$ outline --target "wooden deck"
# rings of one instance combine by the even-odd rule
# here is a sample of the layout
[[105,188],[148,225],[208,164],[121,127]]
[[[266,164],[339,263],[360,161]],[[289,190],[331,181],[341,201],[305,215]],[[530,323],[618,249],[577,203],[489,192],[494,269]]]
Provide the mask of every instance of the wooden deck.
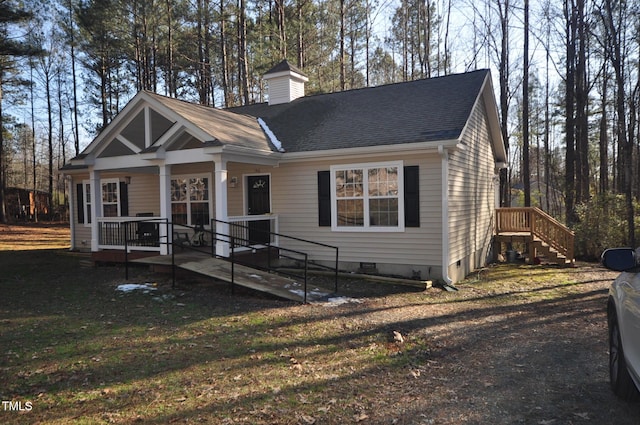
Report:
[[[234,274],[232,283],[231,263],[227,261],[196,252],[174,254],[176,267],[254,290],[266,293],[282,298],[304,303],[304,282],[281,276],[238,264],[234,264]],[[308,287],[307,296],[307,303],[326,299],[333,292],[313,285]],[[172,266],[172,256],[155,256],[133,260],[137,263],[165,266]]]
[[530,208],[496,208],[496,229],[494,237],[495,252],[501,252],[501,243],[522,243],[527,245],[528,257],[530,262],[534,262],[538,252],[542,253],[551,262],[562,265],[572,265],[574,261],[574,233],[561,223],[539,209]]

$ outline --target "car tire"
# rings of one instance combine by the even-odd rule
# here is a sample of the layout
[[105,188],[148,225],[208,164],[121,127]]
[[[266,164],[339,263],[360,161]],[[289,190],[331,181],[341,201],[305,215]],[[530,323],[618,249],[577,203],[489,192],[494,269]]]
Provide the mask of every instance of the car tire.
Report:
[[610,384],[613,391],[619,398],[629,401],[636,401],[640,398],[640,394],[627,368],[625,357],[620,334],[620,330],[615,311],[615,307],[610,308],[608,324],[609,330],[609,364]]

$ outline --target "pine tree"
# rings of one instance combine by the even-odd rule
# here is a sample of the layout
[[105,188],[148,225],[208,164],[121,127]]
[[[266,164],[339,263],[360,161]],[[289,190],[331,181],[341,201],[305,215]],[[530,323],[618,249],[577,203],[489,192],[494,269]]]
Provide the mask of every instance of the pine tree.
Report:
[[6,86],[24,84],[24,81],[17,77],[16,60],[21,57],[33,57],[38,56],[42,52],[40,48],[23,41],[19,40],[14,37],[9,37],[9,27],[32,19],[32,14],[19,8],[10,1],[4,0],[0,2],[0,223],[5,223],[7,219],[5,201],[6,177],[5,171],[6,167],[5,160],[3,113],[2,108],[3,94],[5,90]]

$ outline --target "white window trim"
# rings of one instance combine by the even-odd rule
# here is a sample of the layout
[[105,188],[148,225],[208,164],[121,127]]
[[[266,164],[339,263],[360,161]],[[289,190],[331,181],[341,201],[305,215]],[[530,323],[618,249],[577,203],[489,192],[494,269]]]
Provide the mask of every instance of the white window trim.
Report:
[[[203,173],[201,174],[189,174],[171,175],[170,180],[182,179],[207,178],[208,180],[208,203],[209,217],[210,219],[214,217],[213,210],[213,186],[214,182],[212,178],[213,177],[211,173]],[[187,193],[187,226],[195,226],[195,223],[190,223],[191,217],[191,202]],[[211,227],[210,226],[210,222],[202,224],[207,228]],[[172,201],[170,196],[170,204],[172,205],[175,203],[181,203],[176,201]]]
[[[100,192],[101,198],[103,195],[103,184],[114,183],[116,184],[117,203],[116,201],[117,207],[117,213],[116,217],[121,217],[121,199],[120,186],[120,182],[118,178],[111,178],[107,179],[100,179]],[[100,203],[102,210],[102,215],[104,218],[104,209],[105,203],[102,198]],[[108,203],[110,204],[105,205],[112,205],[112,203]]]
[[[84,221],[83,225],[90,228],[92,223],[87,220],[91,217],[92,221],[96,218],[91,216],[91,204],[96,201],[92,198],[94,194],[91,190],[91,180],[82,180],[83,190],[83,199]],[[120,181],[118,178],[108,178],[106,179],[100,179],[100,195],[102,198],[102,185],[105,183],[116,183],[117,197],[117,217],[121,217],[121,206]],[[101,200],[100,204],[102,209],[102,215],[104,218],[104,202]],[[87,192],[92,196],[91,202],[88,202],[87,197]]]
[[86,227],[91,227],[91,223],[88,218],[90,217],[94,219],[91,215],[91,205],[93,201],[88,202],[87,197],[87,193],[90,193],[93,199],[93,194],[91,191],[91,185],[90,180],[83,180],[82,183],[83,197],[82,195],[83,201],[83,218],[84,222],[82,224]]
[[[403,161],[395,161],[368,163],[334,165],[330,167],[331,203],[331,231],[342,232],[404,232],[405,228],[404,213],[404,186]],[[338,226],[337,219],[337,207],[336,180],[336,172],[339,171],[357,169],[363,169],[363,176],[368,176],[368,169],[377,168],[386,168],[389,167],[397,167],[398,171],[398,226],[369,226],[369,213],[368,178],[363,178],[364,208],[364,212],[365,222],[363,226]]]

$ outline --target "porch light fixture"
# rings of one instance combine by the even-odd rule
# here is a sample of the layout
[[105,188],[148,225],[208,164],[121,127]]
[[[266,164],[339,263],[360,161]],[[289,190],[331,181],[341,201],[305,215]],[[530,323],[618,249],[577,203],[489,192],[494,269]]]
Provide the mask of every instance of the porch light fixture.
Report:
[[124,178],[125,182],[127,185],[131,183],[131,176],[125,176]]
[[231,188],[235,188],[237,184],[238,179],[236,178],[238,177],[233,176],[230,180],[229,185]]

